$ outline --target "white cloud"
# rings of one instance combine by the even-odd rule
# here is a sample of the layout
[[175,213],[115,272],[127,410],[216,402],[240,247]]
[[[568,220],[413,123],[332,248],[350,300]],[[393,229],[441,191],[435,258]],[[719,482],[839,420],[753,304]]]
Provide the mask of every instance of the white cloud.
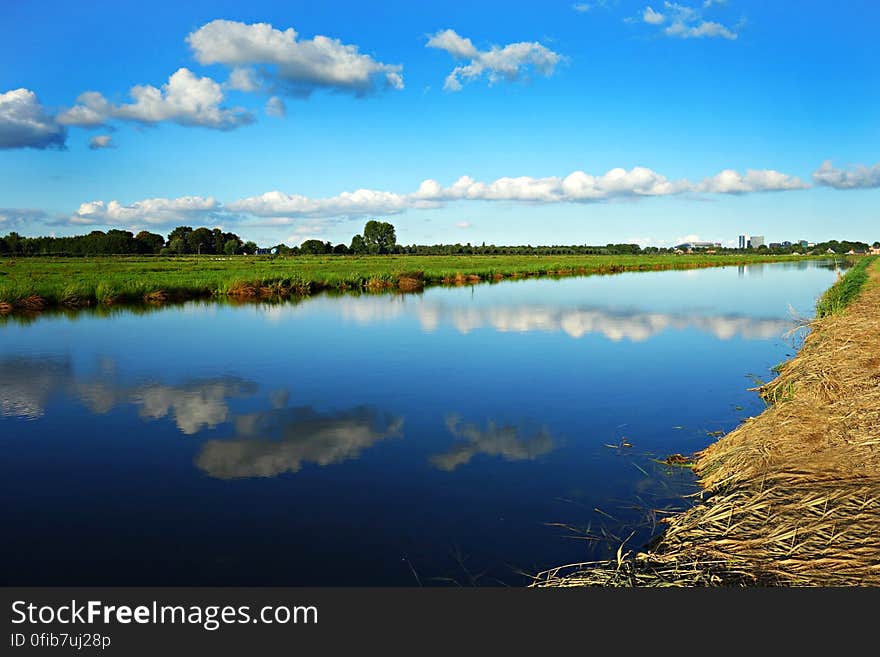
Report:
[[161,225],[175,225],[199,220],[206,221],[221,207],[215,199],[195,196],[188,196],[173,199],[157,198],[141,200],[125,206],[114,200],[107,203],[103,201],[84,202],[70,219],[71,223],[84,224],[132,226]]
[[830,160],[826,160],[812,175],[814,182],[819,185],[832,187],[839,190],[875,188],[880,187],[880,163],[871,166],[859,165],[845,169],[835,168]]
[[[725,170],[698,183],[692,183],[686,179],[672,180],[646,167],[635,167],[629,170],[618,167],[598,176],[576,171],[564,177],[504,177],[485,183],[464,175],[445,188],[436,180],[424,180],[415,191],[408,193],[361,189],[324,198],[274,191],[222,204],[213,198],[191,196],[171,199],[154,198],[123,205],[117,201],[94,201],[83,203],[69,221],[76,224],[139,226],[191,223],[213,224],[251,219],[246,225],[250,227],[273,228],[296,226],[291,239],[316,236],[326,225],[326,220],[400,214],[411,209],[433,209],[456,201],[513,202],[533,204],[588,203],[690,194],[739,194],[807,189],[809,185],[796,177],[773,170],[748,170],[744,175],[732,170]],[[468,228],[471,224],[463,220],[456,227]]]
[[274,191],[228,203],[226,207],[230,211],[261,217],[276,217],[285,223],[292,222],[297,218],[358,217],[369,215],[398,214],[407,210],[435,208],[454,201],[487,201],[520,202],[537,204],[602,202],[618,198],[636,198],[696,193],[729,194],[806,189],[809,185],[797,178],[774,170],[748,170],[744,176],[732,170],[725,170],[699,183],[692,183],[686,179],[672,180],[646,167],[635,167],[629,170],[618,167],[598,176],[576,171],[564,177],[503,177],[490,182],[482,182],[464,175],[447,188],[432,179],[424,180],[416,191],[404,194],[378,190],[360,189],[326,198],[311,198],[303,195]]
[[[674,38],[686,39],[703,38],[722,38],[734,41],[738,36],[735,30],[727,27],[718,22],[710,20],[704,20],[703,12],[710,9],[715,5],[721,5],[726,3],[718,0],[705,0],[700,7],[693,7],[679,4],[666,0],[662,11],[658,11],[647,5],[641,15],[641,20],[645,23],[655,26],[660,26],[668,21],[668,25],[662,30],[662,34]],[[631,18],[627,22],[634,22]]]
[[359,189],[353,192],[344,192],[335,197],[314,199],[302,195],[273,191],[257,196],[235,201],[227,205],[229,210],[262,217],[310,217],[314,218],[348,216],[359,216],[367,214],[397,214],[411,207],[419,207],[418,200],[391,192],[363,189]]
[[571,6],[572,10],[581,13],[585,13],[597,8],[602,8],[607,9],[609,6],[610,0],[595,0],[590,3],[576,3]]
[[116,148],[112,141],[112,136],[106,134],[104,135],[98,135],[91,138],[89,142],[89,148],[92,150],[111,148]]
[[231,72],[226,83],[226,87],[235,90],[247,92],[253,92],[257,91],[261,88],[261,84],[254,69],[247,67],[235,67]]
[[37,209],[19,208],[0,208],[0,230],[8,230],[14,227],[26,227],[35,223],[42,223],[48,220],[50,217],[45,211]]
[[[275,67],[271,70],[260,71],[276,86],[295,95],[306,95],[317,88],[327,88],[364,95],[380,88],[403,89],[402,66],[382,63],[359,51],[358,46],[343,44],[340,40],[318,35],[311,39],[300,39],[293,27],[282,31],[267,23],[250,24],[225,20],[214,20],[188,35],[186,40],[194,52],[197,60],[204,65],[218,63],[239,67],[259,65]],[[242,82],[236,77],[236,84]]]
[[460,221],[455,224],[456,228],[462,229],[464,230],[469,229],[473,226],[472,225],[469,221],[466,220]]
[[40,103],[34,92],[23,87],[0,94],[0,149],[29,148],[41,149],[52,148],[65,148],[66,129],[59,125]]
[[719,23],[710,21],[702,21],[693,26],[689,26],[680,21],[674,23],[665,29],[665,33],[670,36],[684,39],[691,38],[705,38],[720,37],[731,40],[735,40],[738,35]]
[[267,115],[275,117],[282,117],[286,116],[286,106],[283,100],[277,96],[273,96],[266,102],[265,111]]
[[786,174],[773,170],[748,170],[744,176],[735,171],[728,169],[706,179],[696,187],[694,191],[712,193],[737,194],[756,192],[781,191],[807,189],[809,185],[797,177]]
[[652,7],[649,6],[644,9],[643,15],[643,20],[647,23],[656,25],[664,22],[665,16],[661,13],[655,11]]
[[134,102],[129,104],[112,105],[99,92],[86,92],[78,98],[77,105],[59,115],[59,122],[70,125],[93,127],[102,125],[111,119],[127,120],[150,124],[168,121],[187,126],[197,126],[223,130],[228,130],[253,122],[254,118],[250,112],[238,107],[231,108],[221,107],[224,97],[222,86],[209,77],[200,77],[186,68],[180,68],[170,76],[167,83],[158,88],[151,85],[136,85],[129,90]]
[[514,81],[520,78],[524,72],[530,68],[545,76],[553,75],[556,65],[565,58],[537,42],[522,42],[512,43],[502,47],[494,45],[487,51],[479,51],[469,39],[462,37],[450,29],[439,31],[428,39],[426,47],[444,50],[457,59],[465,59],[470,60],[465,64],[455,67],[445,80],[444,89],[448,91],[459,91],[462,87],[462,82],[469,82],[486,75],[491,85],[501,80]]

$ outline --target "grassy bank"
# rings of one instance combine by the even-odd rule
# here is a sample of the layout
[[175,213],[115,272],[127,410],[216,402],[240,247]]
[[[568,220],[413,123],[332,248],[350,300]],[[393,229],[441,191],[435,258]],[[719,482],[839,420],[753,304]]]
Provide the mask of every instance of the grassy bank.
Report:
[[869,268],[873,260],[872,258],[862,258],[845,275],[823,294],[817,305],[817,317],[821,318],[840,313],[855,300],[869,279]]
[[799,354],[781,367],[778,378],[758,390],[769,404],[767,409],[694,457],[693,465],[703,491],[701,503],[670,518],[665,531],[648,550],[634,554],[622,552],[617,561],[566,566],[538,575],[537,586],[635,585],[656,586],[737,585],[880,586],[880,258],[854,268],[828,293],[827,311],[813,322],[812,330]]
[[0,313],[21,310],[39,310],[50,307],[79,307],[99,304],[150,303],[216,296],[257,298],[305,295],[328,289],[347,290],[395,288],[408,291],[435,284],[465,284],[516,277],[578,275],[688,268],[800,260],[795,256],[749,255],[542,256],[304,256],[289,258],[233,256],[169,257],[23,258],[0,261]]

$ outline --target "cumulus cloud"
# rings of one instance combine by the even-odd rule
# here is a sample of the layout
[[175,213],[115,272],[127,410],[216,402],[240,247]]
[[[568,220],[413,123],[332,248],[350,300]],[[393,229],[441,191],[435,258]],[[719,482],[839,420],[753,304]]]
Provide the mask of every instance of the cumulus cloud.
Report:
[[672,180],[646,167],[635,167],[629,170],[616,167],[601,175],[592,175],[578,170],[564,177],[503,177],[490,182],[482,182],[464,175],[447,188],[432,179],[424,180],[416,191],[404,194],[375,190],[361,189],[327,198],[311,198],[301,195],[274,191],[226,204],[229,210],[261,217],[357,217],[373,214],[397,214],[409,209],[423,209],[440,207],[446,203],[463,200],[521,202],[540,204],[551,203],[579,203],[600,202],[618,198],[636,198],[695,193],[741,194],[745,193],[804,189],[809,186],[798,178],[773,170],[749,170],[743,175],[728,169],[695,185],[686,179]]
[[285,217],[290,218],[307,217],[318,218],[348,216],[361,216],[367,214],[397,214],[409,208],[419,206],[419,202],[406,195],[374,190],[360,189],[353,192],[344,192],[332,198],[313,199],[302,195],[273,191],[261,195],[232,202],[226,206],[229,210],[261,217]]
[[[534,204],[576,203],[595,203],[621,199],[634,199],[692,194],[739,194],[807,189],[809,185],[798,178],[775,170],[748,170],[744,175],[729,169],[697,183],[685,179],[673,180],[646,167],[635,167],[631,169],[614,168],[599,176],[577,171],[563,177],[503,177],[487,183],[464,175],[447,187],[432,179],[424,180],[415,191],[407,193],[361,189],[324,198],[313,198],[299,194],[273,191],[223,204],[213,198],[190,196],[172,199],[160,198],[147,199],[124,205],[115,200],[107,202],[99,200],[83,203],[70,219],[71,223],[133,226],[170,225],[192,222],[240,221],[249,217],[251,227],[278,227],[297,224],[298,228],[292,237],[314,237],[328,220],[399,214],[411,209],[433,209],[458,201],[511,202]],[[306,226],[301,220],[315,220]]]
[[112,141],[112,135],[98,135],[91,138],[89,142],[89,148],[92,150],[104,149],[109,148],[114,148],[115,146]]
[[729,194],[740,194],[754,192],[782,191],[806,189],[809,185],[797,177],[786,174],[773,170],[748,170],[744,176],[734,170],[726,169],[696,186],[695,191]]
[[[340,40],[320,35],[302,40],[293,28],[280,30],[267,23],[250,24],[226,20],[213,20],[188,35],[186,39],[200,64],[223,64],[240,68],[245,67],[261,66],[260,73],[271,85],[293,95],[307,95],[317,88],[324,88],[347,92],[362,96],[382,88],[403,89],[402,66],[383,63],[359,51],[358,46],[343,44]],[[230,83],[241,89],[254,81],[249,74],[234,72]]]
[[872,166],[859,165],[844,169],[835,168],[830,160],[826,160],[812,175],[814,182],[819,185],[831,187],[840,190],[876,188],[880,187],[880,162]]
[[277,96],[273,96],[266,103],[265,111],[267,115],[280,118],[286,116],[286,106],[283,100]]
[[59,115],[58,119],[60,123],[85,127],[102,127],[110,119],[133,121],[145,124],[155,124],[168,121],[187,126],[196,126],[222,130],[229,130],[253,122],[254,118],[251,113],[240,107],[227,108],[222,106],[224,95],[221,85],[209,77],[200,77],[186,68],[180,68],[169,77],[168,81],[160,88],[150,85],[135,85],[129,91],[134,103],[115,105],[109,102],[98,92],[90,91],[80,95],[75,106]]
[[455,67],[445,80],[444,87],[447,91],[461,91],[463,82],[471,82],[485,75],[491,84],[504,80],[513,81],[518,79],[528,70],[533,70],[544,76],[552,76],[556,66],[564,59],[561,55],[536,42],[519,42],[501,46],[493,45],[489,50],[481,51],[476,48],[470,39],[462,37],[453,30],[448,29],[437,32],[429,38],[426,47],[444,50],[456,59],[470,61]]
[[159,226],[176,225],[193,221],[209,219],[213,213],[220,209],[220,204],[212,197],[187,196],[172,199],[160,198],[147,199],[124,205],[115,200],[106,203],[100,200],[82,203],[77,211],[70,219],[74,224],[88,224],[134,226]]
[[692,7],[667,1],[664,3],[662,11],[655,10],[652,6],[646,6],[641,15],[641,20],[645,23],[655,26],[666,24],[662,31],[666,36],[683,39],[706,38],[722,38],[734,41],[738,36],[735,30],[727,27],[718,22],[704,19],[703,12],[710,9],[714,5],[725,4],[716,0],[705,0],[700,7]]
[[39,149],[56,148],[65,149],[66,131],[47,111],[41,104],[33,91],[23,88],[19,88],[0,94],[0,149],[32,148]]
[[258,91],[261,87],[261,83],[254,69],[246,67],[235,67],[231,72],[225,86],[231,89],[247,92],[253,92]]

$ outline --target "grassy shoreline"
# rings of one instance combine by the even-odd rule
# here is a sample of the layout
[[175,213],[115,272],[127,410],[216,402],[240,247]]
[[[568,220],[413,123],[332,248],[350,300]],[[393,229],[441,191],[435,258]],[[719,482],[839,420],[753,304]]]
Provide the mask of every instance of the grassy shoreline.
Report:
[[707,585],[880,586],[880,335],[880,258],[864,259],[825,294],[836,301],[816,319],[800,353],[781,367],[778,378],[757,390],[768,403],[767,409],[694,456],[693,465],[702,489],[702,501],[669,519],[665,531],[642,552],[621,554],[617,561],[574,564],[543,572],[535,578],[534,586],[702,586]]
[[583,275],[799,261],[810,256],[736,255],[539,256],[311,256],[286,257],[208,256],[168,257],[112,256],[89,258],[65,258],[43,257],[0,260],[0,313],[38,311],[50,308],[77,308],[105,304],[154,304],[191,299],[216,297],[249,298],[280,298],[311,294],[324,290],[362,290],[395,289],[403,291],[417,291],[428,285],[457,285],[522,277]]

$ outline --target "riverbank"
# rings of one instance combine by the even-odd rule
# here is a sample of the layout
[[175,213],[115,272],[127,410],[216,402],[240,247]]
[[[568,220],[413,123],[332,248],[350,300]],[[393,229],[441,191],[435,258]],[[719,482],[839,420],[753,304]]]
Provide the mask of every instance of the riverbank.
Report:
[[622,547],[617,561],[564,566],[537,575],[534,586],[682,586],[711,585],[880,586],[880,258],[856,268],[822,298],[819,315],[799,354],[781,367],[777,378],[757,390],[770,406],[694,457],[692,464],[702,490],[702,502],[668,520],[666,531],[648,548],[635,554]]
[[239,256],[224,257],[210,256],[156,257],[116,256],[92,258],[22,258],[0,261],[0,313],[31,312],[54,308],[74,308],[101,305],[132,304],[159,304],[198,298],[225,297],[242,299],[281,298],[311,294],[326,290],[383,290],[417,291],[428,285],[458,285],[523,277],[583,275],[741,265],[769,262],[795,262],[806,257],[751,254],[731,255],[547,256],[299,256],[295,257]]

